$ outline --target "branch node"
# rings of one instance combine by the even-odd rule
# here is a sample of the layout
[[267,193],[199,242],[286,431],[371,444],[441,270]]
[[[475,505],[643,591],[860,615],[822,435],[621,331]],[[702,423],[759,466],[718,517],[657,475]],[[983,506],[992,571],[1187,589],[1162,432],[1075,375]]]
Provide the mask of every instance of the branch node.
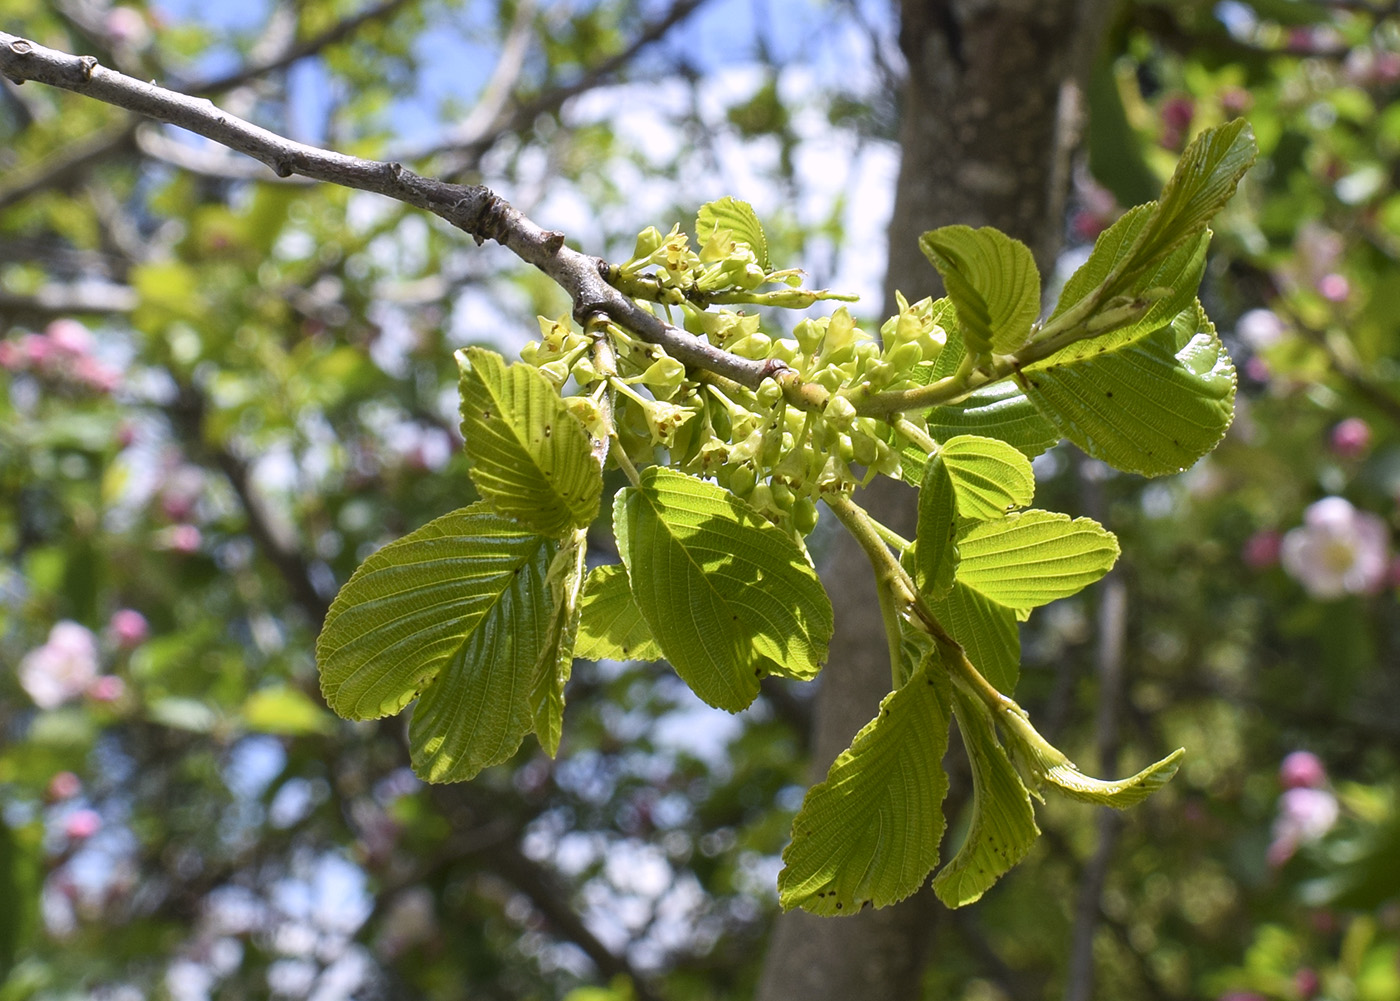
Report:
[[549,231],[544,234],[545,238],[545,248],[551,254],[557,254],[560,249],[564,246],[566,238],[565,233],[558,231]]
[[277,176],[286,178],[290,176],[295,172],[290,158],[278,158],[273,162],[272,167]]
[[95,57],[91,55],[83,55],[79,60],[82,75],[85,80],[91,80],[94,72],[99,64],[99,60]]
[[777,358],[769,358],[765,362],[761,370],[761,378],[765,379],[776,376],[785,371],[791,371],[790,367],[784,360]]
[[33,43],[25,39],[19,38],[10,43],[10,47],[13,52],[19,55],[27,55],[33,52]]
[[385,170],[388,175],[393,178],[399,178],[404,170],[403,165],[398,162],[389,162],[385,164]]

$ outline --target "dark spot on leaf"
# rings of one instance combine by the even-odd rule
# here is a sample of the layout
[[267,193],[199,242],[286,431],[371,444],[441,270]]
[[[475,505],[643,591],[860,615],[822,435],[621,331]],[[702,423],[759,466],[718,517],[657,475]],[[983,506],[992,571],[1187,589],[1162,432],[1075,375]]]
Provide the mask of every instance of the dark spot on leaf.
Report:
[[843,906],[842,902],[838,901],[835,906],[837,910],[841,910]]
[[1112,391],[1106,391],[1106,397],[1110,398],[1114,395]]
[[490,420],[492,416],[491,412],[488,410],[483,410],[483,419]]
[[552,427],[549,425],[545,425],[544,430],[544,437],[550,437],[552,433]]

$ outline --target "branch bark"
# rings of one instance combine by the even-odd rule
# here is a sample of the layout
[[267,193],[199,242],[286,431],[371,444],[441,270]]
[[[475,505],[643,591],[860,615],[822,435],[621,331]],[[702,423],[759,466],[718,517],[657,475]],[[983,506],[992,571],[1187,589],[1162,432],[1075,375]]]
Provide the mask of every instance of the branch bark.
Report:
[[94,57],[67,54],[0,31],[0,74],[16,82],[30,80],[78,93],[193,132],[267,164],[279,177],[300,176],[382,195],[435,214],[472,236],[479,244],[492,239],[547,275],[569,295],[580,322],[600,313],[645,340],[658,345],[686,365],[705,369],[754,389],[777,370],[772,363],[742,358],[721,350],[654,315],[605,281],[606,262],[564,246],[565,234],[543,229],[484,185],[460,185],[422,176],[397,163],[363,159],[298,143],[218,109],[212,102],[146,83],[101,66]]

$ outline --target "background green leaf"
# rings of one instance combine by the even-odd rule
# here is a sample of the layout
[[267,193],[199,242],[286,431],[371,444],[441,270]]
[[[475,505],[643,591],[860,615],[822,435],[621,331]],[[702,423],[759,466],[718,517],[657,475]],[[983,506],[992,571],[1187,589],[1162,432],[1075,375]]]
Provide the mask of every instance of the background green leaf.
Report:
[[535,367],[519,363],[507,366],[499,354],[475,346],[459,352],[462,431],[473,464],[472,479],[481,495],[499,511],[546,535],[558,538],[575,528],[587,527],[597,515],[602,485],[601,470],[583,426],[568,410],[556,390]]
[[946,671],[936,658],[929,656],[908,683],[885,697],[876,716],[835,760],[824,781],[810,788],[792,826],[792,841],[783,852],[784,867],[778,878],[780,904],[786,909],[796,907],[825,916],[853,914],[868,904],[879,908],[896,902],[917,891],[937,863],[944,822],[941,805],[947,791],[947,778],[941,764],[949,736],[949,688]]
[[615,534],[637,605],[670,663],[703,701],[736,713],[753,701],[761,677],[772,672],[807,680],[815,676],[825,658],[834,623],[830,603],[805,553],[791,537],[720,486],[655,465],[642,472],[640,486],[622,489],[614,504]]

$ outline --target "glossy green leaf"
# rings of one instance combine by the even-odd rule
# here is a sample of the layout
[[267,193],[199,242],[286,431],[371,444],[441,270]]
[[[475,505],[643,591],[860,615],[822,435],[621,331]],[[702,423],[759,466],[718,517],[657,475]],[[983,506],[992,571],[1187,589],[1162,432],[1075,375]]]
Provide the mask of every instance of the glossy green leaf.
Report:
[[550,606],[549,625],[538,661],[530,697],[533,726],[542,748],[552,757],[556,755],[561,737],[564,706],[564,689],[571,674],[581,614],[581,595],[586,571],[587,531],[580,528],[569,541],[555,554],[546,576]]
[[371,719],[397,713],[450,662],[526,567],[537,566],[541,578],[553,555],[553,542],[496,513],[482,501],[439,518],[371,555],[356,571],[334,600],[316,646],[322,694],[333,711],[348,719]]
[[977,229],[956,224],[927,232],[920,237],[920,247],[941,275],[957,311],[960,328],[966,344],[980,352],[1009,353],[1024,344],[1040,309],[1040,278],[1029,247],[990,226]]
[[[1130,320],[1101,334],[1076,341],[1047,359],[1028,367],[1030,371],[1094,356],[1136,340],[1159,329],[1192,304],[1204,273],[1210,230],[1204,229],[1196,237],[1183,243],[1153,267],[1140,271],[1131,283],[1119,287],[1119,295],[1131,298],[1157,292],[1156,297]],[[1067,281],[1051,319],[1074,307],[1092,294],[1124,259],[1151,220],[1154,205],[1140,205],[1126,213],[1099,237],[1089,258]]]
[[1006,872],[1022,860],[1039,836],[1030,797],[995,734],[992,718],[985,706],[955,687],[953,691],[955,713],[971,765],[974,788],[970,823],[966,837],[956,856],[938,873],[933,882],[935,893],[949,907],[959,907],[976,901]]
[[588,574],[582,597],[582,613],[575,653],[580,658],[591,660],[648,661],[661,659],[663,655],[640,612],[629,586],[625,568],[621,563],[597,567]]
[[471,475],[479,493],[500,512],[547,536],[560,538],[573,529],[587,527],[598,514],[602,483],[600,465],[591,448],[591,440],[578,419],[568,411],[554,386],[534,367],[521,363],[509,365],[495,352],[473,347],[457,353],[460,375],[462,429],[466,450],[473,462]]
[[1002,517],[1010,510],[1030,504],[1034,496],[1035,480],[1030,461],[1023,453],[1008,443],[998,439],[972,435],[960,435],[944,441],[941,454],[957,496],[958,513],[962,517],[983,520]]
[[1009,695],[1014,692],[1018,680],[1021,653],[1018,624],[1014,610],[1000,605],[961,582],[956,582],[944,600],[930,602],[930,609],[941,624],[965,650],[969,659],[989,682],[1000,691]]
[[917,523],[914,559],[919,587],[930,599],[942,598],[951,589],[958,560],[956,537],[959,513],[953,481],[940,453],[926,460],[923,481],[917,500]]
[[1070,519],[1069,515],[1031,509],[970,526],[959,538],[961,557],[957,579],[998,604],[1014,609],[1034,608],[1075,593],[1102,577],[1112,566],[1120,552],[1115,536],[1089,518]]
[[1053,787],[1068,798],[1103,806],[1124,809],[1135,805],[1162,787],[1174,776],[1185,753],[1184,749],[1179,749],[1130,777],[1119,780],[1102,780],[1086,775],[1066,756],[1042,737],[1023,714],[1008,711],[1002,719],[1008,740],[1037,782]]
[[1087,360],[1049,367],[1023,376],[1023,389],[1039,411],[1065,436],[1093,456],[1120,470],[1152,476],[1181,471],[1212,450],[1224,435],[1232,419],[1236,384],[1235,368],[1199,303],[1180,313],[1171,324],[1139,340]]
[[791,537],[722,487],[661,467],[650,467],[641,474],[640,486],[620,490],[614,506],[615,534],[636,603],[668,661],[701,699],[714,706],[737,712],[751,703],[758,691],[759,679],[770,672],[805,679],[815,676],[825,658],[833,626],[831,605],[805,553]]
[[735,242],[745,244],[752,250],[758,265],[766,271],[771,270],[767,240],[757,216],[750,204],[732,197],[725,197],[701,206],[698,212],[696,226],[697,244],[702,247],[720,230],[728,230]]
[[948,783],[941,762],[948,744],[950,687],[945,669],[937,659],[929,656],[909,681],[882,701],[878,714],[834,761],[824,781],[810,788],[793,823],[792,841],[783,853],[784,867],[777,880],[782,908],[800,907],[818,915],[854,914],[866,906],[885,907],[916,892],[939,861],[939,843],[945,825],[941,807]]

